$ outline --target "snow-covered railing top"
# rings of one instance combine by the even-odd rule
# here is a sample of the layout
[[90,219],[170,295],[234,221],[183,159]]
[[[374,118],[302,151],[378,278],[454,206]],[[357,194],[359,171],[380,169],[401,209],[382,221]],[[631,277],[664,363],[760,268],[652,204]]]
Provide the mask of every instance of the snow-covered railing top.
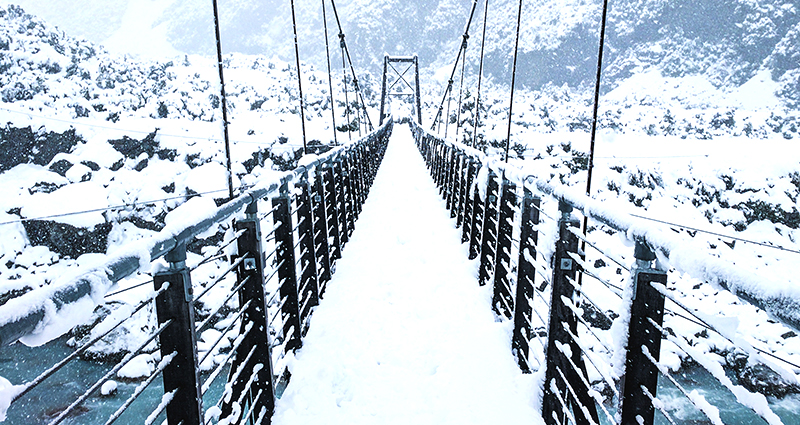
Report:
[[[414,131],[421,131],[489,167],[498,175],[504,175],[510,180],[521,182],[530,188],[568,204],[589,218],[625,234],[628,239],[645,243],[658,255],[658,262],[667,267],[671,266],[693,277],[716,285],[732,293],[742,300],[765,311],[777,320],[800,332],[800,288],[794,288],[785,283],[772,282],[744,267],[711,255],[707,251],[696,246],[692,242],[654,227],[651,222],[635,216],[636,212],[631,205],[621,201],[596,200],[588,196],[579,188],[564,185],[555,180],[544,179],[528,170],[504,162],[498,158],[489,156],[478,150],[456,141],[443,139],[414,123]],[[489,173],[483,173],[483,179],[487,178]]]
[[292,183],[309,170],[329,160],[334,159],[366,142],[382,136],[393,124],[390,118],[385,124],[372,133],[358,140],[336,148],[322,155],[304,157],[301,165],[277,178],[259,183],[237,197],[202,216],[175,223],[171,223],[156,235],[136,242],[124,249],[111,255],[105,263],[84,268],[69,276],[65,276],[58,282],[32,291],[10,300],[0,307],[0,347],[6,346],[35,334],[31,344],[38,345],[60,336],[78,324],[74,317],[83,318],[102,302],[104,297],[115,283],[131,275],[141,268],[148,268],[151,262],[165,255],[177,247],[184,245],[216,224],[220,223],[243,211],[249,204],[277,193],[283,184]]

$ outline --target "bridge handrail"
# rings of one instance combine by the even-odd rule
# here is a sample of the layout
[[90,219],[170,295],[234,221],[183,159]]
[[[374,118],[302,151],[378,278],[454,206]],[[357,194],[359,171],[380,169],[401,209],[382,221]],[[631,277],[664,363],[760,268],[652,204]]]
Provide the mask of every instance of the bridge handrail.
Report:
[[295,182],[305,172],[329,160],[334,159],[366,142],[384,134],[393,123],[390,118],[385,124],[369,135],[331,150],[275,179],[262,182],[217,208],[211,215],[197,222],[173,228],[168,227],[149,238],[134,242],[131,246],[111,255],[110,259],[100,266],[89,266],[65,278],[61,282],[37,289],[10,300],[0,307],[0,347],[7,346],[32,333],[40,333],[48,326],[56,326],[55,332],[49,331],[48,339],[54,339],[80,323],[72,323],[62,317],[58,318],[57,323],[50,323],[50,313],[55,313],[89,296],[94,306],[101,304],[104,297],[115,283],[133,274],[143,266],[165,255],[180,245],[184,245],[216,224],[221,223],[240,212],[251,203],[277,193],[282,184]]
[[[656,408],[672,423],[671,414],[657,397],[659,376],[665,377],[714,423],[719,423],[719,408],[700,397],[692,396],[673,376],[670,365],[660,360],[663,338],[712,375],[722,387],[734,394],[738,404],[770,423],[782,423],[765,396],[766,390],[740,377],[734,384],[720,365],[691,345],[698,335],[664,320],[665,314],[685,320],[728,341],[735,350],[796,386],[800,381],[790,367],[798,368],[797,364],[756,346],[683,303],[668,287],[667,262],[686,273],[719,284],[794,329],[792,312],[782,311],[770,302],[797,303],[790,298],[776,299],[753,297],[751,291],[760,282],[750,273],[696,249],[687,249],[688,241],[655,228],[644,216],[624,213],[634,208],[625,202],[596,201],[574,188],[535,177],[524,168],[507,164],[454,141],[444,139],[411,122],[416,144],[457,227],[461,227],[469,258],[478,261],[478,284],[492,286],[492,309],[499,318],[513,321],[511,348],[523,373],[534,373],[545,379],[540,382],[542,416],[548,424],[572,422],[580,425],[598,423],[601,410],[610,423],[640,423],[652,425]],[[635,262],[627,265],[584,237],[576,210],[618,231],[636,244],[632,251]],[[621,283],[595,272],[606,265],[605,259],[617,264],[616,274],[622,275],[622,268],[630,272],[630,278],[620,277]],[[597,250],[598,257],[593,266],[579,245],[581,240]],[[549,215],[544,208],[543,199],[555,199],[558,204],[558,214]],[[601,375],[600,381],[590,381],[588,363]],[[617,404],[617,414],[612,416],[606,407],[607,401]],[[596,301],[612,302],[608,310]],[[584,280],[598,283],[584,288]],[[599,366],[595,356],[606,357]],[[532,345],[535,339],[543,351]],[[664,304],[668,298],[675,306]]]
[[649,221],[633,216],[629,204],[605,200],[601,201],[587,196],[578,188],[553,183],[527,172],[523,169],[488,156],[483,152],[457,141],[443,139],[420,126],[415,126],[421,131],[440,140],[446,145],[455,148],[513,179],[520,181],[557,200],[565,202],[583,214],[613,229],[628,235],[629,239],[644,242],[657,253],[662,264],[671,265],[692,276],[718,285],[736,296],[743,301],[765,311],[778,321],[800,332],[800,298],[795,294],[765,294],[764,280],[751,271],[741,266],[710,255],[698,249],[686,249],[691,245],[689,241],[655,228]]

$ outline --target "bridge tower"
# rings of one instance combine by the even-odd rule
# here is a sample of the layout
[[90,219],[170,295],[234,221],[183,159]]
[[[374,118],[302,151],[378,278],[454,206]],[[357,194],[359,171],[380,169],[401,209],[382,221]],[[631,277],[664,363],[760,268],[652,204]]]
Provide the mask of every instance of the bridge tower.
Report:
[[[385,118],[386,104],[387,96],[409,96],[413,97],[416,108],[417,120],[420,125],[422,123],[420,93],[418,57],[415,55],[411,57],[392,56],[386,55],[384,62],[380,116],[379,125],[382,125]],[[406,78],[406,74],[414,67],[414,84],[412,85]],[[393,70],[392,83],[387,87],[388,72]],[[407,65],[401,73],[393,64],[402,64],[400,67]]]

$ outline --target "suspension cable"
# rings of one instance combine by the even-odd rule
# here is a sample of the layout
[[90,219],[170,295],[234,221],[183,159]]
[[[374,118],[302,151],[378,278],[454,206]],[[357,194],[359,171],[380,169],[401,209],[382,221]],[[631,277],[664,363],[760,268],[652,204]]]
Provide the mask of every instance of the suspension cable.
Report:
[[[596,134],[596,130],[599,101],[599,96],[602,72],[602,64],[604,48],[605,33],[607,18],[608,0],[604,0],[601,22],[600,39],[599,46],[594,98],[593,115],[590,139],[590,150],[588,164],[588,168],[586,190],[586,195],[591,197],[591,187],[594,161]],[[582,223],[582,232],[585,237],[588,230],[588,216],[584,216]],[[585,241],[581,245],[581,250],[585,251]],[[582,273],[579,276],[579,283],[582,283]]]
[[595,149],[597,121],[598,114],[600,87],[601,83],[602,69],[605,35],[607,19],[608,0],[604,0],[601,23],[600,41],[597,66],[595,90],[594,95],[593,115],[590,140],[590,150],[586,191],[587,196],[591,195],[591,188]]
[[234,192],[232,178],[232,171],[231,154],[229,136],[226,95],[225,89],[221,45],[219,18],[217,0],[213,0],[213,8],[215,28],[216,44],[219,77],[220,81],[220,87],[221,103],[223,118],[223,125],[224,139],[227,167],[227,176],[229,199],[234,199]]
[[322,5],[323,21],[325,41],[329,87],[329,94],[331,105],[332,124],[334,141],[334,145],[338,146],[336,125],[335,106],[334,102],[332,81],[331,66],[329,42],[326,11],[325,0],[321,0]]
[[298,81],[299,93],[301,126],[302,130],[303,146],[304,155],[308,154],[305,123],[304,112],[304,102],[302,86],[300,62],[296,20],[295,5],[294,0],[291,0],[291,7],[293,23],[294,42]]
[[[444,137],[446,140],[448,131],[450,118],[450,109],[452,98],[452,90],[450,89],[452,86],[454,81],[452,79],[448,81],[448,90],[447,103],[446,114],[444,118],[445,124],[445,130]],[[459,64],[456,62],[456,66]]]
[[[458,68],[458,66],[462,53],[466,50],[463,42],[459,47],[454,65],[448,80],[448,84],[445,90],[436,116],[434,119],[432,130],[435,129],[436,123],[441,119],[444,106],[444,103],[447,99],[448,95],[452,89],[453,79]],[[477,5],[478,0],[474,0],[471,9],[468,20],[465,27],[464,36],[468,37],[469,31]]]
[[342,61],[343,82],[345,98],[345,110],[347,125],[348,140],[352,140],[351,126],[350,111],[350,106],[348,97],[347,78],[346,64],[345,51],[346,45],[345,40],[345,36],[340,28],[338,36],[340,41],[340,45]]
[[463,44],[464,54],[462,58],[462,62],[459,93],[458,102],[456,136],[456,140],[458,137],[461,121],[462,99],[464,82],[465,70],[465,66],[467,54],[467,46],[469,35],[465,33],[462,43]]
[[512,69],[512,75],[510,99],[507,136],[505,151],[505,161],[507,164],[508,161],[511,133],[514,98],[516,73],[518,54],[519,38],[523,0],[519,0],[519,4],[517,21],[516,36]]
[[338,13],[334,0],[331,1],[334,13],[340,33],[339,34],[341,45],[347,58],[347,62],[349,63],[350,69],[352,75],[354,88],[364,110],[364,113],[367,119],[367,123],[369,126],[370,131],[374,129],[374,127],[366,110],[366,104],[359,86],[352,60],[346,43]]
[[483,30],[482,35],[479,66],[478,83],[476,97],[473,134],[473,141],[472,146],[473,148],[477,146],[478,132],[480,108],[480,101],[481,87],[483,72],[485,44],[489,0],[485,0],[483,26]]

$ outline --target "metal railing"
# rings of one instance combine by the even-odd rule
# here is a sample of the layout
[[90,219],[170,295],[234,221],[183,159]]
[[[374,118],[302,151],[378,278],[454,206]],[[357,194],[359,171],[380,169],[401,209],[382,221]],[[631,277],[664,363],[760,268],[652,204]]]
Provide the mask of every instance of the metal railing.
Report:
[[[291,378],[287,364],[309,328],[311,314],[326,289],[383,158],[393,126],[390,119],[380,129],[358,141],[333,150],[275,180],[262,183],[217,208],[209,217],[178,227],[170,227],[150,238],[136,243],[101,266],[87,271],[77,279],[28,292],[0,306],[0,348],[29,335],[52,330],[56,325],[62,334],[81,323],[70,323],[67,310],[102,304],[106,296],[115,296],[129,289],[111,291],[116,283],[163,256],[169,266],[153,275],[154,291],[135,306],[105,320],[90,330],[85,342],[70,355],[39,375],[36,379],[13,387],[10,410],[25,400],[28,393],[143,310],[154,310],[157,317],[155,331],[114,365],[69,406],[56,414],[50,424],[59,424],[79,413],[82,405],[91,396],[101,391],[135,357],[158,346],[158,363],[106,423],[114,423],[153,381],[163,380],[164,396],[147,417],[134,419],[149,424],[165,419],[169,425],[218,423],[233,424],[269,424],[276,401]],[[196,266],[187,267],[187,244],[212,227],[232,220],[230,236],[220,248],[207,254]],[[213,280],[192,285],[192,272],[205,263],[224,262],[227,255],[230,262]],[[221,389],[221,395],[203,406],[213,385]],[[226,255],[226,247],[235,245],[235,254]],[[223,386],[218,383],[220,375],[227,378]]]
[[[542,416],[547,424],[653,424],[657,409],[669,423],[677,423],[663,401],[658,399],[659,377],[670,385],[707,420],[715,424],[723,423],[722,408],[677,380],[669,365],[660,360],[662,341],[669,341],[685,358],[698,364],[750,414],[771,424],[784,423],[772,409],[764,395],[731,381],[720,364],[692,345],[695,334],[682,334],[674,322],[683,321],[701,332],[716,333],[740,353],[796,384],[798,365],[751,345],[715,326],[681,301],[668,285],[664,261],[693,277],[722,285],[747,302],[770,313],[772,317],[797,330],[799,310],[781,308],[798,305],[798,300],[784,299],[779,303],[757,296],[745,280],[751,273],[717,258],[693,258],[692,263],[675,257],[684,242],[637,218],[620,213],[565,186],[555,186],[460,143],[441,139],[412,122],[412,131],[419,149],[454,221],[462,230],[462,241],[469,245],[469,259],[479,259],[479,284],[493,286],[492,309],[502,319],[513,321],[512,349],[522,372],[541,374]],[[634,265],[606,253],[602,247],[583,236],[576,213],[587,215],[610,232],[617,231],[632,241]],[[586,246],[593,248],[594,264],[587,259]]]

